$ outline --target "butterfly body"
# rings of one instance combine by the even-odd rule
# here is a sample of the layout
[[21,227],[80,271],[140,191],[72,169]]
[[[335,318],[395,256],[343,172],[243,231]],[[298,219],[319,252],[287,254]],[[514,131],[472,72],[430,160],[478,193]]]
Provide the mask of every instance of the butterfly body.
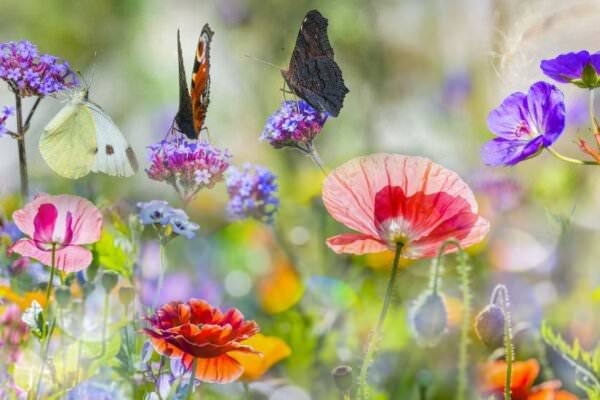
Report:
[[109,175],[126,177],[134,174],[137,169],[137,162],[134,152],[121,132],[108,115],[97,105],[89,101],[87,97],[87,89],[74,92],[67,103],[46,126],[41,136],[39,144],[40,153],[46,162],[55,172],[64,177],[77,180],[91,172],[101,172]]
[[327,31],[328,21],[316,9],[307,13],[299,32],[288,70],[281,71],[283,77],[288,85],[296,95],[308,102],[312,107],[320,111],[325,111],[334,116],[338,116],[343,104],[345,96],[349,91],[344,83],[341,70],[334,59],[334,53],[328,38]]
[[200,132],[205,128],[205,123],[210,97],[210,45],[214,33],[210,28],[208,24],[205,24],[201,32],[196,49],[190,89],[188,92],[187,83],[179,33],[178,34],[179,89],[179,108],[175,118],[178,129],[190,139],[196,139],[200,136]]

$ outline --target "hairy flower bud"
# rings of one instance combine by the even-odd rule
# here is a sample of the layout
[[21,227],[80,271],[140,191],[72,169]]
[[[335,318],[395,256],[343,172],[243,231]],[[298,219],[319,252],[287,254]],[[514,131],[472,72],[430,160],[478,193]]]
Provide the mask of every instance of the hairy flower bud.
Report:
[[498,306],[494,304],[488,304],[477,316],[475,322],[475,331],[480,340],[488,347],[492,349],[498,348],[503,346],[505,322],[505,315],[502,309]]
[[353,372],[351,367],[346,365],[341,365],[334,368],[331,373],[333,377],[336,386],[340,392],[345,393],[349,393],[353,385]]
[[446,306],[444,300],[440,294],[428,290],[419,297],[410,310],[410,320],[414,335],[417,340],[422,346],[429,347],[433,347],[437,345],[447,330],[448,322],[448,316]]

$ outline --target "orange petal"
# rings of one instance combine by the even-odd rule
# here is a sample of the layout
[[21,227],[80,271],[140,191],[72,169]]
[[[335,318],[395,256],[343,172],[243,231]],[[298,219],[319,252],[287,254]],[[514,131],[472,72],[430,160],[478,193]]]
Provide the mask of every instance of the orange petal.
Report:
[[[514,362],[512,368],[512,382],[511,387],[513,400],[522,400],[526,399],[533,383],[539,374],[540,368],[539,363],[534,359],[521,362]],[[507,364],[503,361],[494,361],[484,365],[482,369],[480,378],[482,391],[485,393],[503,393],[507,369]]]
[[240,363],[228,355],[226,354],[220,356],[211,358],[197,358],[197,364],[195,374],[196,378],[204,382],[225,384],[230,383],[238,379],[243,374],[243,368]]
[[287,344],[280,338],[267,336],[258,334],[242,343],[251,347],[260,354],[256,354],[235,352],[230,353],[231,356],[241,363],[244,369],[242,380],[256,380],[260,378],[275,364],[291,354],[291,350]]

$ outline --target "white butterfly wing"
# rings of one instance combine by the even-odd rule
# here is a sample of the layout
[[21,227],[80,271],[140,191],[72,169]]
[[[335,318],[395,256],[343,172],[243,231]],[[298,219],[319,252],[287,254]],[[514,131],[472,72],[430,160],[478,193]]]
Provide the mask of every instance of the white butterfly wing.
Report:
[[86,103],[92,112],[96,127],[96,136],[97,150],[95,162],[92,168],[92,172],[101,172],[113,176],[128,177],[132,175],[137,171],[138,165],[136,157],[131,147],[122,133],[109,116],[105,113],[97,106],[91,103]]

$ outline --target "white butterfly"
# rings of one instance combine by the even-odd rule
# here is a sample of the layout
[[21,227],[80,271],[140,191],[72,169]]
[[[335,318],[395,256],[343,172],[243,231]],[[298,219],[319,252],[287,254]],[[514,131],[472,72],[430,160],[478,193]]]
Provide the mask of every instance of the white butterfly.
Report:
[[96,104],[88,100],[88,88],[75,90],[70,94],[68,102],[46,126],[39,142],[40,153],[46,162],[55,172],[64,177],[72,179],[80,178],[91,172],[101,172],[109,175],[127,177],[132,175],[137,171],[138,165],[135,153],[122,133],[109,116]]

